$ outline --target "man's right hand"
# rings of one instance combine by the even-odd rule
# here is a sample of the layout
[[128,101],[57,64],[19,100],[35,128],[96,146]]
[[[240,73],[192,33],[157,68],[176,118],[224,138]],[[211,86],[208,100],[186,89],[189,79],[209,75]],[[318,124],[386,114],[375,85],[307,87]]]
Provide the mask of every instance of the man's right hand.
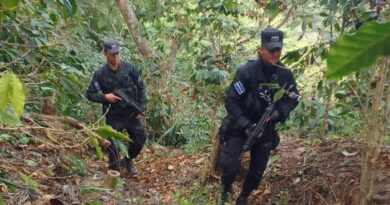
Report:
[[109,93],[104,95],[106,101],[110,103],[114,103],[120,100],[123,100],[117,96],[116,95],[112,93]]
[[249,137],[251,133],[252,133],[256,126],[256,123],[252,123],[254,124],[248,124],[248,125],[245,130],[245,134]]

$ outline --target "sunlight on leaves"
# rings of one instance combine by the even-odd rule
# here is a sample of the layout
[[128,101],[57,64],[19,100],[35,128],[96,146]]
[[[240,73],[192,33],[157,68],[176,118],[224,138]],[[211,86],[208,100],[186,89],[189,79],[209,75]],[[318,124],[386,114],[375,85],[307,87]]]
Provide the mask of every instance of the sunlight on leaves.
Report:
[[275,103],[281,99],[285,93],[285,90],[281,89],[279,90],[274,94],[273,98],[273,102]]
[[23,182],[24,182],[26,186],[34,190],[37,190],[38,189],[38,185],[37,182],[35,182],[32,178],[32,176],[28,176],[24,174],[21,174],[21,178]]
[[327,60],[327,79],[337,79],[360,70],[368,70],[370,66],[376,62],[379,58],[390,54],[390,22],[384,23],[369,22],[364,24],[354,35],[346,35],[338,39],[335,45],[330,50]]
[[130,140],[126,135],[113,129],[113,128],[107,125],[103,125],[105,126],[100,126],[92,130],[101,136],[102,138],[109,139],[110,137],[121,140],[121,141],[125,141],[129,142]]
[[94,147],[99,160],[102,160],[103,158],[103,153],[97,138],[90,136],[89,138]]
[[[0,96],[2,96],[0,99],[0,121],[6,124],[18,124],[18,120],[12,118],[19,118],[24,109],[25,101],[25,93],[22,82],[20,80],[16,75],[11,72],[6,72],[0,79]],[[8,102],[13,110],[13,115],[10,114],[8,108]]]
[[1,0],[3,1],[2,6],[7,10],[12,10],[17,8],[19,0]]
[[20,116],[23,111],[25,103],[25,94],[22,82],[20,80],[16,75],[12,74],[11,76],[12,78],[11,83],[12,81],[11,88],[12,86],[11,100],[10,98],[11,105],[14,110],[14,112],[16,116]]

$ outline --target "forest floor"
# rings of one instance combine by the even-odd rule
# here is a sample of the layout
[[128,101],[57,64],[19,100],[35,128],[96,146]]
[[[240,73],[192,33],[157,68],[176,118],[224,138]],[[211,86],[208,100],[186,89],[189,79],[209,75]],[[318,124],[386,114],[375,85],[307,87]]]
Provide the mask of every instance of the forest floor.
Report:
[[[186,154],[181,150],[163,147],[158,145],[150,145],[145,147],[140,155],[135,161],[139,174],[130,177],[124,172],[115,191],[104,187],[105,174],[108,170],[106,157],[103,161],[98,161],[94,150],[89,144],[85,137],[77,135],[74,131],[64,130],[63,134],[53,135],[42,130],[30,132],[31,125],[25,125],[26,129],[20,128],[14,128],[16,132],[24,133],[16,137],[6,134],[0,134],[0,194],[5,204],[45,205],[50,204],[106,204],[110,205],[119,204],[178,204],[182,205],[201,204],[213,204],[218,186],[218,174],[213,174],[207,185],[199,185],[203,169],[209,164],[209,153],[195,154]],[[358,203],[361,153],[361,142],[353,139],[336,139],[314,144],[309,140],[283,136],[280,144],[277,149],[273,152],[261,186],[250,196],[250,204],[300,204],[315,205],[319,204],[350,205]],[[373,194],[374,204],[390,204],[390,149],[385,146],[378,162],[377,178]],[[233,187],[230,199],[231,204],[237,196],[244,175],[240,175]],[[67,127],[54,125],[57,122],[48,122],[52,130]],[[247,157],[243,161],[244,165],[248,161]]]

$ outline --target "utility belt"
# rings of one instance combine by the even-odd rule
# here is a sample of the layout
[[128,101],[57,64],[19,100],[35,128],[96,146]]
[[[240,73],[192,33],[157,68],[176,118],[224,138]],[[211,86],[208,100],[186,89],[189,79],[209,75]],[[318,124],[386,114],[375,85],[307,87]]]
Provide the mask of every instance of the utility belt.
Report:
[[[242,132],[240,131],[241,129],[243,134],[244,134],[246,129],[254,123],[256,122],[254,120],[253,122],[247,118],[243,116],[239,117],[234,117],[230,115],[228,115],[223,119],[220,127],[219,128],[218,133],[219,139],[222,145],[229,137],[229,134],[233,132]],[[278,139],[277,133],[275,129],[275,125],[271,124],[270,124],[268,129],[272,130],[273,133],[274,131],[276,136]],[[277,142],[276,145],[278,144]]]
[[[118,104],[119,102],[112,104],[103,104],[103,113],[105,113],[107,112],[106,116],[111,118],[120,119],[128,119],[134,117],[136,113],[135,110],[128,106],[122,106]],[[108,113],[107,111],[108,109]]]

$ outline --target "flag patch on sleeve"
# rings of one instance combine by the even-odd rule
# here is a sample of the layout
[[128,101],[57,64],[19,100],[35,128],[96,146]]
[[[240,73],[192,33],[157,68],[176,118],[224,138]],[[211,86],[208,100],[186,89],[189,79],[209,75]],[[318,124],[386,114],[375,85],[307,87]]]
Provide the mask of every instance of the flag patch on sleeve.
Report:
[[101,88],[98,82],[96,81],[95,80],[94,85],[96,90],[99,91],[101,90]]
[[234,87],[238,94],[240,95],[245,92],[245,88],[244,87],[240,81],[239,81],[235,83],[234,82]]

